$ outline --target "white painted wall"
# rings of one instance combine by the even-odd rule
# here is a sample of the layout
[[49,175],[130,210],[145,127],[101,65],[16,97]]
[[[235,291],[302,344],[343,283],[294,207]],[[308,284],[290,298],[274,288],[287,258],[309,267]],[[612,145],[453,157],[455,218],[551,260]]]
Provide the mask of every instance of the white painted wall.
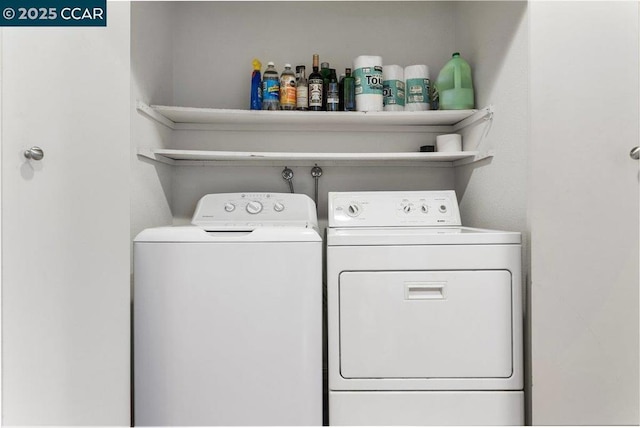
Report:
[[[177,224],[189,221],[199,198],[206,193],[225,192],[289,192],[288,186],[281,176],[282,166],[217,166],[215,167],[176,167],[174,186],[174,203]],[[404,190],[438,190],[450,188],[453,181],[453,173],[451,169],[410,167],[409,173],[400,167],[368,167],[360,166],[346,167],[324,166],[319,188],[320,198],[320,227],[326,227],[327,191]],[[314,191],[312,178],[310,174],[310,167],[300,167],[290,166],[294,173],[295,193],[304,193],[313,198]]]
[[[456,169],[456,185],[464,222],[470,226],[526,232],[526,200],[528,134],[528,41],[527,2],[456,2],[456,48],[472,67],[477,108],[492,104],[496,110],[489,133],[478,148],[482,151],[492,151],[496,154],[490,159]],[[473,130],[475,135],[485,131],[487,124],[478,124]],[[479,140],[479,134],[468,140],[472,144]],[[466,145],[466,149],[470,150],[474,147]]]
[[463,223],[469,226],[522,232],[523,241],[523,282],[525,337],[525,392],[528,419],[531,412],[530,403],[530,347],[528,325],[528,293],[526,289],[530,257],[529,228],[527,222],[527,184],[529,169],[529,84],[528,80],[529,64],[529,27],[527,2],[520,1],[476,2],[456,2],[456,48],[472,67],[477,108],[493,104],[495,112],[492,125],[480,123],[466,130],[464,134],[466,150],[475,150],[474,144],[481,143],[476,149],[482,152],[493,151],[495,157],[480,162],[457,168],[455,172],[455,186],[459,198]]
[[[307,76],[311,71],[312,54],[319,53],[321,62],[328,61],[339,73],[352,66],[353,59],[360,54],[380,54],[385,64],[429,64],[432,75],[445,64],[454,46],[453,4],[445,2],[294,2],[194,2],[179,5],[176,10],[174,25],[174,101],[178,105],[225,108],[248,108],[252,57],[258,57],[264,63],[274,61],[281,72],[285,62],[307,65]],[[175,148],[198,149],[281,151],[417,151],[420,146],[435,141],[435,134],[411,133],[407,134],[279,132],[274,133],[180,131],[175,133]],[[175,169],[172,197],[175,221],[182,222],[190,218],[198,198],[209,192],[264,191],[288,192],[288,187],[281,177],[283,165],[251,167],[242,166],[180,167]],[[326,220],[326,195],[328,191],[379,190],[454,189],[454,174],[452,168],[427,168],[423,166],[335,167],[319,163],[325,172],[320,182],[319,215]],[[309,167],[294,168],[296,190],[313,196],[313,183]],[[312,18],[317,19],[318,25],[311,25]],[[395,31],[399,36],[389,37]]]
[[173,43],[172,22],[174,10],[174,4],[170,2],[131,2],[131,9],[131,174],[131,233],[132,239],[143,229],[172,223],[171,203],[172,199],[172,171],[169,166],[140,158],[136,155],[138,148],[168,148],[172,146],[172,135],[168,128],[150,119],[136,110],[135,105],[137,100],[149,103],[173,105]]
[[454,40],[453,2],[323,2],[192,2],[180,4],[174,20],[174,87],[176,104],[197,107],[248,108],[252,58],[259,57],[265,69],[268,61],[274,61],[280,73],[286,63],[307,65],[307,76],[311,73],[312,54],[319,53],[321,62],[328,61],[338,74],[344,73],[344,67],[352,67],[353,59],[360,55],[381,55],[385,64],[427,64],[435,74],[449,58]]
[[532,2],[531,7],[531,177],[530,181],[531,265],[533,423],[543,425],[637,425],[639,421],[638,365],[638,268],[639,252],[638,162],[629,159],[629,152],[640,140],[638,2],[597,2]]

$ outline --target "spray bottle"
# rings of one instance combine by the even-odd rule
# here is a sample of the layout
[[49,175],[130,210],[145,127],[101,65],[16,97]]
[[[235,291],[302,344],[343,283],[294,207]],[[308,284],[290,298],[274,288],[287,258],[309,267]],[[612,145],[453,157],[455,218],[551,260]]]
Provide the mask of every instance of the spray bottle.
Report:
[[254,58],[252,64],[253,64],[253,68],[251,84],[251,97],[250,110],[262,110],[262,94],[261,71],[260,73],[261,66],[261,62],[257,59]]

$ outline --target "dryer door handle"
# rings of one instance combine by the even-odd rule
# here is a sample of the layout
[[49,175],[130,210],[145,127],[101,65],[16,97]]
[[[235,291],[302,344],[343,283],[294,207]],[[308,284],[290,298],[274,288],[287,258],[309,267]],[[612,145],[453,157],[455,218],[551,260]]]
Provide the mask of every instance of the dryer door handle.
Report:
[[446,282],[415,281],[414,281],[404,283],[405,295],[405,300],[442,300],[446,299]]

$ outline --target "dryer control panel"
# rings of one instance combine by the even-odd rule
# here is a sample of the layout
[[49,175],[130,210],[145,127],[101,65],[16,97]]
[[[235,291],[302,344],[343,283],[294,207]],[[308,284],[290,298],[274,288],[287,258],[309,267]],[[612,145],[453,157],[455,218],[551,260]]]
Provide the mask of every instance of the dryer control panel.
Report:
[[461,226],[461,219],[455,191],[401,191],[379,192],[329,192],[329,227],[384,227],[415,226]]

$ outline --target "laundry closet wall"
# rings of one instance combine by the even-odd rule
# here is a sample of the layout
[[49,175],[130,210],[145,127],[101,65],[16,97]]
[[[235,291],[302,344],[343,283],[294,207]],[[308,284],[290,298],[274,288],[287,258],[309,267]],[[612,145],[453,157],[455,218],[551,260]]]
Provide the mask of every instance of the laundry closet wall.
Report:
[[[319,53],[321,62],[326,60],[340,73],[352,65],[353,58],[362,54],[380,54],[387,64],[429,63],[433,76],[447,60],[454,48],[454,4],[444,2],[376,2],[372,3],[354,2],[192,2],[177,5],[173,22],[173,88],[175,105],[244,109],[248,108],[251,61],[255,56],[263,62],[274,61],[281,72],[285,63],[307,65],[307,76],[311,71],[312,54]],[[414,133],[346,132],[297,132],[175,131],[173,148],[210,150],[327,152],[416,151],[422,145],[435,140],[435,134]],[[250,166],[234,164],[200,167],[174,167],[172,198],[173,215],[176,222],[188,221],[199,197],[206,193],[247,191],[288,192],[288,186],[281,176],[284,164]],[[320,184],[319,216],[323,225],[327,208],[326,195],[328,191],[355,190],[403,190],[452,189],[454,185],[454,169],[419,166],[332,166],[318,162],[324,171]],[[290,164],[295,174],[295,191],[313,196],[313,183],[309,166],[299,167]],[[317,22],[318,26],[310,27],[309,22]]]
[[[526,86],[522,77],[526,69],[526,33],[521,26],[527,3],[478,2],[299,2],[295,4],[272,2],[191,2],[185,3],[133,3],[133,20],[148,21],[159,9],[170,10],[159,24],[132,25],[140,53],[154,58],[154,67],[141,60],[134,76],[134,86],[145,86],[138,98],[150,103],[186,106],[247,109],[251,58],[258,57],[265,63],[273,59],[280,72],[285,62],[307,65],[307,75],[311,72],[311,54],[317,53],[340,73],[360,54],[380,54],[386,64],[429,64],[432,81],[453,51],[459,50],[473,63],[479,107],[494,103],[498,112],[490,133],[480,149],[491,148],[501,156],[466,168],[429,167],[417,164],[412,166],[335,166],[319,163],[325,172],[320,181],[319,215],[323,224],[326,217],[326,192],[346,190],[396,190],[457,189],[464,221],[470,225],[524,231],[525,216],[524,197],[524,153],[526,122]],[[410,151],[435,140],[435,134],[424,133],[336,132],[299,132],[175,131],[171,134],[163,125],[140,123],[141,113],[134,111],[139,128],[148,131],[147,138],[134,138],[143,147],[159,146],[178,149],[248,151],[349,151]],[[151,189],[157,198],[149,197],[147,190],[154,185],[153,174],[148,175],[134,214],[161,204],[159,213],[171,209],[174,223],[188,222],[199,196],[213,192],[258,191],[287,192],[289,188],[279,175],[285,164],[268,166],[233,163],[213,166],[175,166],[171,168],[149,164],[144,168],[173,171],[160,176],[161,192]],[[313,183],[308,166],[300,167],[290,164],[295,174],[295,191],[313,195]],[[504,36],[505,32],[515,35],[507,58],[493,41],[502,39],[501,47],[506,47],[510,39]],[[503,180],[509,183],[509,194],[486,192]],[[139,215],[139,221],[132,221],[133,234],[145,227],[146,215]],[[478,136],[485,128],[482,124],[475,126],[469,145],[479,141]],[[306,24],[314,18],[321,24],[318,30],[310,29]],[[289,24],[265,26],[266,17]],[[154,214],[154,224],[167,218]],[[150,76],[153,83],[143,83],[143,76]],[[135,14],[136,8],[154,11]],[[500,69],[505,63],[510,65],[505,72]],[[330,23],[333,31],[322,31]],[[477,22],[473,19],[479,14],[484,18]],[[500,204],[500,212],[496,213],[495,202]]]
[[175,8],[173,2],[131,2],[131,9],[131,233],[132,239],[143,229],[172,223],[171,205],[172,201],[172,170],[170,166],[137,157],[138,148],[167,148],[172,146],[172,134],[170,129],[163,125],[146,117],[135,109],[136,100],[158,104],[173,104],[173,94],[172,80],[173,72],[173,42],[172,19]]
[[[466,150],[473,150],[479,141],[481,151],[493,150],[495,157],[457,168],[455,177],[464,223],[470,226],[526,232],[526,199],[528,140],[528,35],[527,2],[511,2],[456,2],[456,46],[472,66],[477,106],[494,105],[495,112],[492,125],[486,124],[473,127]],[[483,140],[482,135],[485,131],[489,132]]]
[[[459,200],[464,224],[468,226],[521,232],[523,241],[522,277],[525,310],[524,319],[528,317],[528,290],[530,263],[530,235],[527,223],[527,182],[529,171],[528,153],[530,149],[529,132],[529,26],[527,2],[456,2],[456,45],[472,66],[477,106],[494,105],[495,112],[492,124],[484,124],[471,128],[465,136],[467,141],[466,150],[475,150],[474,144],[480,143],[478,149],[482,151],[494,151],[494,157],[455,169],[455,187]],[[528,368],[525,372],[525,397],[527,409],[527,419],[531,417],[530,393],[531,387]],[[525,343],[525,366],[529,368],[529,326],[525,325],[524,335]]]
[[[274,61],[280,72],[285,62],[307,65],[307,76],[311,71],[311,54],[317,53],[341,74],[359,54],[380,54],[385,64],[409,65],[421,62],[429,65],[432,82],[453,51],[461,51],[473,67],[478,108],[493,104],[497,112],[487,138],[479,138],[489,124],[480,123],[465,132],[465,149],[494,150],[496,157],[468,166],[455,168],[422,166],[335,166],[319,163],[325,172],[320,181],[319,216],[323,225],[326,218],[326,192],[346,190],[402,190],[457,189],[465,224],[526,232],[527,50],[526,2],[133,2],[132,7],[132,54],[133,74],[132,97],[152,104],[241,109],[248,107],[251,58],[258,57],[264,63]],[[133,158],[134,168],[141,176],[133,178],[132,236],[144,228],[168,222],[170,214],[174,223],[188,222],[198,199],[206,193],[247,191],[288,192],[288,187],[280,174],[285,164],[254,164],[229,163],[215,166],[166,166]],[[134,110],[132,149],[158,147],[196,150],[333,152],[412,151],[435,140],[435,133],[336,132],[172,131]],[[313,195],[313,182],[308,166],[289,165],[294,171],[295,191]]]

